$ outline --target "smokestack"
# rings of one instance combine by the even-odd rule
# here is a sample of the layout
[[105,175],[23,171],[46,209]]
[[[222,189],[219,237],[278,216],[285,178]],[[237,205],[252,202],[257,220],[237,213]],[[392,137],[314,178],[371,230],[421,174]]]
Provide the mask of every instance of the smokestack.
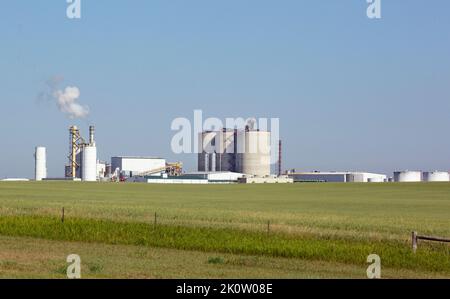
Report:
[[95,127],[94,126],[90,126],[89,129],[89,134],[90,138],[89,139],[89,143],[91,146],[95,146],[94,135],[95,131]]
[[281,176],[282,174],[282,141],[280,138],[279,143],[279,148],[278,153],[279,151],[278,166],[278,176]]

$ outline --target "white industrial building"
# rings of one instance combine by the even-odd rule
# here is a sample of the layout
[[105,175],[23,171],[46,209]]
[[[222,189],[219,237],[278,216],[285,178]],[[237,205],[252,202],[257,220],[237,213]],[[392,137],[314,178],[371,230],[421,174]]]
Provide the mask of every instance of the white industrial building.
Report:
[[244,175],[239,173],[229,172],[194,172],[192,173],[188,173],[177,176],[170,176],[166,174],[130,177],[127,181],[132,182],[141,182],[157,184],[226,184],[237,183],[240,178],[244,177]]
[[97,177],[101,179],[102,178],[104,178],[107,174],[107,163],[103,161],[98,160],[97,163],[96,171],[97,173]]
[[387,176],[383,174],[379,174],[363,172],[322,172],[317,171],[313,172],[308,172],[288,173],[288,176],[294,180],[294,182],[353,182],[357,183],[372,182],[383,182],[387,181]]
[[239,178],[238,182],[240,183],[249,184],[285,184],[294,183],[294,179],[288,176],[270,176],[266,177],[245,177]]
[[126,176],[147,175],[158,176],[165,172],[166,168],[166,160],[161,158],[149,157],[127,156],[117,156],[111,158],[111,170],[114,171],[118,168],[120,173],[124,173]]
[[245,176],[245,175],[241,173],[237,173],[233,172],[224,171],[222,172],[195,172],[183,174],[182,178],[183,177],[188,177],[208,180],[210,182],[236,182],[241,178]]
[[383,174],[368,173],[362,172],[351,172],[347,174],[346,181],[349,182],[369,182],[375,183],[386,182],[387,180],[387,176]]

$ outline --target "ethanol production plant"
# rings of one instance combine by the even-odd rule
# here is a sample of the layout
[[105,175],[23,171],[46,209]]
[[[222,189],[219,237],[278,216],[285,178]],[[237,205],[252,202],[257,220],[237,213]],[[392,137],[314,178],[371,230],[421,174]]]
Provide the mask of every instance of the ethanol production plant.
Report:
[[[232,129],[223,129],[216,131],[207,131],[200,133],[199,137],[198,172],[183,173],[183,166],[182,162],[168,163],[165,158],[138,156],[113,156],[110,163],[98,160],[94,126],[89,126],[89,138],[86,142],[77,126],[70,126],[69,131],[69,145],[68,164],[65,165],[65,178],[47,178],[47,148],[42,146],[37,146],[34,153],[35,163],[35,181],[50,180],[67,180],[91,182],[102,181],[125,182],[139,182],[172,184],[190,184],[269,183],[344,182],[361,183],[406,182],[450,182],[450,173],[443,171],[395,171],[392,179],[383,174],[353,171],[338,172],[334,171],[324,172],[318,171],[306,172],[286,171],[282,176],[281,161],[281,140],[272,143],[271,132],[254,129],[249,126],[242,130]],[[274,143],[278,145],[278,175],[271,175],[271,150]]]

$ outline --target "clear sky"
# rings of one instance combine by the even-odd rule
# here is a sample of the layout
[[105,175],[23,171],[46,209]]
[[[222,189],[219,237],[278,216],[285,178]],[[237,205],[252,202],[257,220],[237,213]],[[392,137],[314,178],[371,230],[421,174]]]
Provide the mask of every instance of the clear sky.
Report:
[[[389,173],[396,169],[425,170],[450,170],[450,2],[446,0],[382,0],[382,20],[369,20],[366,15],[366,0],[136,0],[130,1],[82,0],[82,20],[69,20],[66,16],[66,0],[27,1],[23,0],[1,0],[0,8],[0,177],[32,177],[34,171],[33,152],[36,145],[47,146],[49,176],[62,176],[68,152],[68,128],[72,123],[81,126],[83,135],[87,136],[89,123],[96,124],[100,159],[109,160],[112,155],[138,155],[161,156],[173,161],[182,160],[188,170],[195,170],[196,155],[177,156],[171,152],[170,142],[174,134],[169,127],[175,117],[193,118],[193,109],[202,109],[205,117],[279,117],[284,144],[284,167],[300,170],[356,170]],[[46,90],[46,81],[54,76],[65,77],[62,86],[77,86],[81,92],[80,102],[89,106],[90,114],[87,120],[71,120],[59,112],[54,102],[38,100],[38,95]]]

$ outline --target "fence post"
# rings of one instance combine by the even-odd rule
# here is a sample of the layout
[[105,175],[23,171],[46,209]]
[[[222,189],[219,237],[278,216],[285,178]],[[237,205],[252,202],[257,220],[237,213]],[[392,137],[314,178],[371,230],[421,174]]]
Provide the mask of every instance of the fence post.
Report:
[[62,211],[61,222],[64,223],[65,214],[65,210],[63,206]]
[[416,253],[418,245],[418,242],[417,233],[418,232],[414,231],[412,233],[412,247],[413,253]]
[[270,219],[267,224],[267,234],[271,233],[270,232]]
[[156,229],[157,223],[157,214],[155,211],[154,216],[154,226]]

